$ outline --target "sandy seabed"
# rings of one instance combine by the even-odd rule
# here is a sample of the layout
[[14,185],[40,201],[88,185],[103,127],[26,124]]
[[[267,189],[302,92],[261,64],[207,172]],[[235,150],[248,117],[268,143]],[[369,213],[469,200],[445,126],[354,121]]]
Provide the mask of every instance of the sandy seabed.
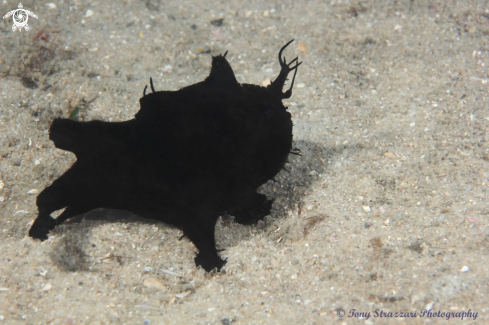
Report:
[[[484,1],[237,1],[205,2],[193,1],[57,1],[46,3],[26,0],[21,3],[40,18],[29,18],[30,31],[12,32],[12,18],[0,21],[0,308],[0,324],[447,324],[447,315],[421,316],[424,308],[450,315],[450,323],[489,324],[488,226],[489,146],[488,124],[489,4]],[[49,124],[56,115],[65,117],[79,108],[78,120],[122,121],[132,118],[139,108],[138,101],[151,76],[158,90],[176,90],[204,79],[210,70],[211,56],[226,52],[239,82],[263,85],[278,74],[277,50],[290,39],[296,40],[285,55],[291,59],[298,53],[302,61],[292,98],[286,101],[294,121],[294,141],[304,156],[291,156],[286,170],[260,190],[275,199],[272,215],[254,227],[238,225],[231,220],[221,220],[217,226],[217,242],[228,262],[223,272],[207,274],[194,266],[195,246],[186,239],[179,240],[180,230],[121,211],[96,210],[56,228],[43,244],[26,236],[37,213],[35,196],[75,162],[74,154],[56,149],[48,137]],[[0,15],[17,8],[17,1],[5,0],[0,4]],[[395,313],[416,312],[415,317],[395,317]],[[471,310],[472,315],[462,321],[459,313]],[[375,311],[389,313],[390,317],[376,317]]]

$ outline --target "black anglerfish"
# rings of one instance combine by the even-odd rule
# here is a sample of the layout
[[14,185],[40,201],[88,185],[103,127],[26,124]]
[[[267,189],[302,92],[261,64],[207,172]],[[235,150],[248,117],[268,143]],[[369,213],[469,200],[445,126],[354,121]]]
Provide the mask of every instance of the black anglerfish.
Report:
[[[270,213],[272,200],[257,192],[257,188],[271,179],[284,167],[292,147],[292,118],[281,100],[290,97],[299,64],[298,57],[287,63],[282,53],[293,40],[282,47],[278,56],[281,68],[278,77],[267,87],[238,83],[225,54],[213,57],[210,75],[203,81],[176,91],[155,91],[151,80],[152,93],[146,94],[146,86],[140,101],[140,109],[133,119],[121,122],[90,121],[86,122],[57,118],[51,124],[49,135],[57,148],[73,152],[77,159],[71,168],[38,195],[37,202],[39,214],[28,234],[35,239],[46,240],[48,234],[55,226],[72,217],[99,208],[126,210],[145,218],[159,220],[177,227],[192,241],[199,250],[194,262],[208,271],[220,270],[226,262],[218,255],[214,235],[217,218],[227,212],[242,224],[256,223]],[[283,87],[290,71],[294,71],[290,88],[283,93]],[[64,207],[63,213],[55,219],[49,214]]]

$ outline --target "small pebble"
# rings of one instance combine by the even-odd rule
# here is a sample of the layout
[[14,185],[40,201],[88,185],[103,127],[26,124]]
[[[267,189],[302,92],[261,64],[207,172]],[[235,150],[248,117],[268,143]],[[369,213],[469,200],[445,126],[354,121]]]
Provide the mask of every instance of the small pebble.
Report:
[[220,26],[223,24],[223,20],[225,19],[218,19],[211,21],[211,25],[219,27]]
[[42,291],[47,291],[49,290],[53,287],[51,283],[47,283],[41,290]]
[[462,273],[465,273],[469,271],[469,267],[467,266],[463,266],[461,270]]
[[37,113],[39,109],[39,105],[35,104],[37,105],[34,105],[31,107],[32,111],[36,113],[36,111]]
[[182,291],[189,291],[194,292],[196,291],[194,286],[190,283],[189,283],[182,285]]
[[0,321],[3,321],[5,318],[3,315],[0,315]]
[[300,53],[306,54],[307,52],[307,47],[304,43],[300,42],[297,46],[297,52]]
[[149,288],[166,289],[166,287],[159,278],[151,277],[149,278],[148,278],[143,281],[143,285]]
[[146,325],[150,324],[150,320],[145,320],[142,322]]
[[222,320],[221,318],[221,323],[224,325],[228,325],[230,324],[230,320],[227,318],[223,318]]
[[303,83],[299,83],[298,85],[297,83],[297,88],[304,88],[305,86],[305,84]]
[[300,294],[296,294],[295,297],[295,302],[299,304],[300,302],[301,304],[301,295]]
[[46,6],[50,9],[56,9],[57,7],[55,3],[49,2],[51,3],[46,3]]
[[87,18],[92,16],[94,13],[92,10],[88,9],[86,12],[85,17],[87,17]]
[[36,189],[32,189],[27,192],[29,194],[37,194],[38,192],[38,190]]
[[216,30],[212,32],[212,36],[217,40],[222,40],[222,36],[220,30],[221,32],[221,28],[220,28],[216,29]]
[[174,296],[177,297],[175,298],[182,299],[189,295],[192,291],[188,290],[188,291],[183,292]]
[[34,165],[39,165],[40,163],[40,161],[36,159],[34,163]]

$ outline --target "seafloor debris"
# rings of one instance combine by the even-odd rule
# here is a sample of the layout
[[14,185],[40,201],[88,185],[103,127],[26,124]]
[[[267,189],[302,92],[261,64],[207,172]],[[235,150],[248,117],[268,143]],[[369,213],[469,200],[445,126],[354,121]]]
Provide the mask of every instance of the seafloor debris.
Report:
[[[280,74],[268,87],[238,83],[225,54],[213,57],[210,74],[204,81],[175,91],[156,91],[151,80],[152,93],[146,95],[146,87],[140,100],[141,109],[132,120],[114,123],[101,121],[80,122],[69,119],[55,119],[50,128],[50,138],[58,148],[73,152],[78,159],[69,170],[40,193],[37,198],[39,214],[28,235],[45,241],[50,230],[69,218],[99,208],[127,210],[146,218],[160,220],[180,228],[199,250],[194,262],[206,270],[221,269],[224,264],[215,246],[214,231],[217,218],[226,212],[234,216],[237,222],[247,224],[257,222],[270,213],[272,201],[256,192],[257,188],[275,176],[284,167],[292,146],[292,118],[281,101],[290,97],[299,62],[298,57],[287,63],[282,53],[291,41],[279,51]],[[282,89],[290,71],[294,71],[290,88],[283,93]],[[63,208],[67,208],[57,219],[53,219],[50,213]]]

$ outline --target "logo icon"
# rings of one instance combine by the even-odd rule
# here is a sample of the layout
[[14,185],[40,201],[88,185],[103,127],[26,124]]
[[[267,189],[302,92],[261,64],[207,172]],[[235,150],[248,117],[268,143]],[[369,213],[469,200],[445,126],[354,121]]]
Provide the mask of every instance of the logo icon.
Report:
[[33,17],[37,19],[38,18],[35,14],[28,10],[24,9],[23,10],[23,5],[19,2],[18,8],[9,12],[3,16],[3,20],[11,16],[13,17],[13,21],[12,30],[15,31],[18,27],[19,31],[21,31],[23,27],[27,32],[29,29],[29,27],[27,23],[28,21],[29,16]]

